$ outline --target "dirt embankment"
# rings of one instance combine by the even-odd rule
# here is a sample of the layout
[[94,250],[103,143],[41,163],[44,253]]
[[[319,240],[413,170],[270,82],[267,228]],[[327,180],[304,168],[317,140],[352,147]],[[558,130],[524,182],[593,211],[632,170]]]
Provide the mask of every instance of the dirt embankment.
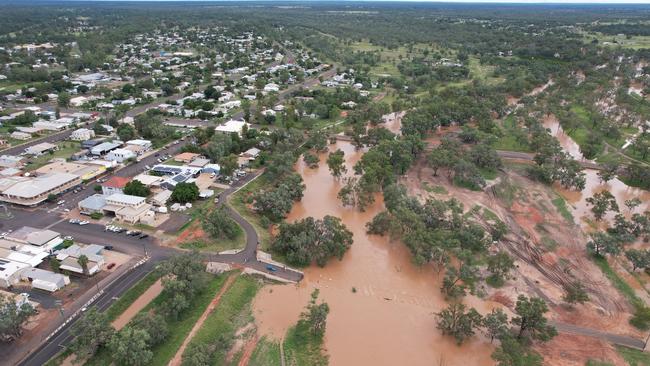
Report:
[[[439,172],[437,177],[433,177],[433,172],[422,158],[403,180],[410,193],[421,198],[434,197],[441,199],[455,198],[463,202],[467,210],[477,205],[487,208],[509,226],[509,234],[496,246],[500,250],[506,250],[515,258],[517,267],[512,280],[498,290],[487,288],[489,299],[502,304],[512,309],[519,294],[539,296],[545,299],[551,309],[551,317],[556,321],[623,335],[642,337],[628,322],[632,310],[627,302],[589,258],[585,249],[587,238],[578,225],[567,221],[558,211],[552,201],[558,197],[552,189],[511,171],[504,173],[484,191],[474,192],[451,185],[444,172]],[[590,358],[598,359],[599,354],[617,364],[616,352],[611,346],[603,347],[603,341],[592,339],[580,346],[576,342],[577,336],[561,336],[539,349],[552,360],[552,365],[583,365]],[[562,301],[564,291],[562,286],[576,280],[584,284],[591,300],[587,303],[570,308]]]

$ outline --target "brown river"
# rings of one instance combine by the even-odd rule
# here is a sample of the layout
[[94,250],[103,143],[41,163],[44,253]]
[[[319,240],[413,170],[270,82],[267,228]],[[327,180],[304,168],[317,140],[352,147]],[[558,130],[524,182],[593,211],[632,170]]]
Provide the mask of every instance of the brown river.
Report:
[[[288,328],[296,323],[314,288],[320,289],[321,297],[330,307],[325,340],[325,346],[331,365],[423,365],[493,365],[490,355],[493,349],[489,342],[480,335],[458,347],[450,337],[444,337],[436,328],[435,313],[447,306],[440,292],[440,276],[429,266],[418,268],[411,263],[410,256],[405,246],[382,237],[365,234],[365,225],[384,207],[379,195],[375,204],[364,212],[342,206],[337,196],[342,184],[331,176],[325,162],[326,154],[322,154],[319,169],[308,169],[300,159],[295,168],[302,176],[307,187],[302,201],[295,205],[288,218],[289,222],[309,216],[320,218],[327,214],[340,217],[354,236],[354,243],[341,262],[334,259],[324,268],[313,266],[306,269],[304,281],[297,285],[277,285],[264,287],[254,302],[254,314],[261,334],[280,340]],[[338,142],[331,150],[339,148],[344,151],[349,174],[362,153],[346,142]],[[469,298],[465,301],[482,313],[490,312],[492,304],[473,298]]]

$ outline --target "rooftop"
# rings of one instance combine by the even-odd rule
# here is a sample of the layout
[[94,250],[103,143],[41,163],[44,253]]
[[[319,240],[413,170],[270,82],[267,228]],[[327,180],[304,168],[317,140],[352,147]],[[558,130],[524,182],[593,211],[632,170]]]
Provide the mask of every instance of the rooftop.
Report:
[[128,177],[124,177],[114,176],[112,177],[102,184],[102,186],[112,188],[124,188],[129,181],[132,180]]
[[1,194],[8,196],[28,199],[37,197],[78,179],[77,175],[66,173],[53,173],[51,174],[47,174],[24,181],[19,184],[14,184],[4,190]]

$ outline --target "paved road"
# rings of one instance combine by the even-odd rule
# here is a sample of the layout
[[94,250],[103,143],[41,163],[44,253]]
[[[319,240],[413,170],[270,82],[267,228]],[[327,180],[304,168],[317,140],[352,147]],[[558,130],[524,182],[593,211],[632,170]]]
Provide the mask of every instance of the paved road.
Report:
[[257,251],[259,243],[259,239],[255,228],[235,210],[226,205],[227,197],[252,180],[258,177],[261,173],[260,171],[257,175],[250,174],[227,190],[220,193],[218,207],[225,207],[231,218],[241,226],[246,235],[246,245],[244,249],[236,254],[210,256],[211,260],[216,261],[230,263],[235,263],[277,276],[292,281],[297,282],[301,280],[303,276],[302,273],[293,270],[287,267],[272,266],[276,271],[269,271],[267,268],[268,264],[257,260]]
[[[506,159],[533,161],[535,154],[531,153],[510,151],[498,150],[497,149],[497,153],[501,158]],[[598,170],[602,170],[602,168],[599,164],[589,161],[583,160],[579,162],[583,168],[587,169]]]
[[550,322],[559,332],[564,333],[580,335],[601,339],[613,344],[627,347],[642,350],[644,349],[645,344],[644,340],[615,334],[570,324],[562,323]]

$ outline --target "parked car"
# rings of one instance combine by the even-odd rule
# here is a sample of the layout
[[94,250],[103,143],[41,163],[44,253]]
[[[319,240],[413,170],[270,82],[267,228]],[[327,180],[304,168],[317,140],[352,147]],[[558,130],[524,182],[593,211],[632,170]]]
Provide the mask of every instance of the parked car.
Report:
[[105,248],[103,249],[107,250],[112,251],[114,247],[111,245],[107,245],[103,247]]
[[141,233],[138,237],[138,239],[144,239],[148,237],[149,235],[144,233],[142,235]]
[[84,220],[82,221],[81,222],[80,220],[79,225],[83,225],[81,226],[89,224],[89,222]]
[[269,265],[266,266],[266,269],[269,271],[273,272],[277,271],[277,268],[274,266],[269,264]]
[[110,263],[109,265],[108,263],[107,269],[109,269],[109,270],[115,267],[116,264],[114,263]]

